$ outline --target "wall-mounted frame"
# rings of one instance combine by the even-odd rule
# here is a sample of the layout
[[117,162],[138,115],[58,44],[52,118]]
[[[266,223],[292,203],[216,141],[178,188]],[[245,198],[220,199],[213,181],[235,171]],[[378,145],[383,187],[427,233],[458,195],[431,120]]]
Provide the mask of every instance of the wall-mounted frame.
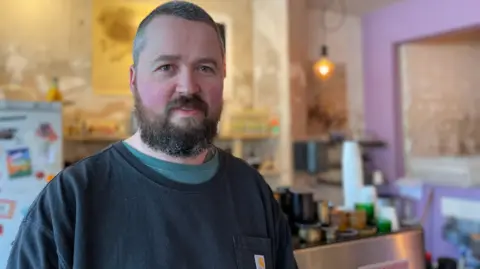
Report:
[[116,1],[112,2],[100,0],[93,0],[92,31],[92,51],[91,70],[92,88],[94,93],[100,95],[131,95],[128,81],[129,69],[132,63],[132,55],[133,41],[138,26],[142,19],[150,13],[155,8],[155,4],[143,3],[139,3],[131,1]]
[[224,81],[224,100],[229,100],[233,99],[234,95],[233,80],[234,68],[233,61],[234,63],[232,46],[233,46],[232,38],[233,34],[233,24],[232,19],[228,16],[221,14],[214,13],[210,13],[215,22],[223,28],[224,34],[225,54],[226,66],[227,74]]

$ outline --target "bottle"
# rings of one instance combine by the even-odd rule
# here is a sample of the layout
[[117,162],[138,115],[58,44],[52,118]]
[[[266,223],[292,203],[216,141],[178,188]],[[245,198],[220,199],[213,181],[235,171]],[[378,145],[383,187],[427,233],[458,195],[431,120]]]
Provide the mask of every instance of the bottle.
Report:
[[270,126],[270,133],[273,135],[279,135],[280,131],[280,124],[278,119],[275,118],[271,120],[269,124]]
[[426,267],[424,268],[429,269],[433,269],[432,261],[432,257],[431,253],[427,252],[425,253]]
[[468,268],[466,266],[466,252],[467,251],[463,250],[462,249],[460,257],[457,262],[457,269],[464,269]]
[[63,97],[58,86],[58,79],[57,77],[53,77],[51,85],[47,93],[46,100],[49,102],[61,102],[63,98]]

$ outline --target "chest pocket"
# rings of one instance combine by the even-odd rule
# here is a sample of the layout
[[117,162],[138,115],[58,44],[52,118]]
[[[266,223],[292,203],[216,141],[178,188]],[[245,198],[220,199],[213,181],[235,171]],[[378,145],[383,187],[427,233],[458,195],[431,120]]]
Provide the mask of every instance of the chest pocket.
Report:
[[269,238],[254,237],[238,236],[234,236],[234,245],[236,258],[237,268],[240,269],[273,269],[273,257],[271,241]]

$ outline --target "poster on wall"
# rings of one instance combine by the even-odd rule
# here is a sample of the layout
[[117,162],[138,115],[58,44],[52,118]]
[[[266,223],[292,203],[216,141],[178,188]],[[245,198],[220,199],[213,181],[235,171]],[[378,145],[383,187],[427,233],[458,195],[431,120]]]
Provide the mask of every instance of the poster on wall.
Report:
[[32,175],[32,164],[29,149],[27,148],[18,148],[20,149],[7,150],[7,154],[6,158],[8,175],[10,179],[15,179],[30,176]]
[[97,0],[93,0],[93,42],[92,55],[92,83],[93,89],[96,94],[109,95],[126,95],[130,94],[128,79],[129,68],[133,62],[132,56],[133,42],[137,28],[143,18],[157,6],[151,3],[146,3],[124,0],[115,0],[109,1]]

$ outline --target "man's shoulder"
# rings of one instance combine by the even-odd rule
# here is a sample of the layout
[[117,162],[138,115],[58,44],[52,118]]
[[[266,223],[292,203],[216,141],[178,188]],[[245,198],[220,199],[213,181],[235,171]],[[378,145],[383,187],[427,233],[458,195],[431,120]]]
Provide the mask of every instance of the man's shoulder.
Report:
[[114,152],[115,150],[113,145],[111,145],[94,154],[84,158],[76,162],[62,170],[58,175],[69,175],[74,174],[78,175],[83,173],[87,170],[96,171],[99,171],[94,168],[100,167],[104,167],[111,162],[112,158],[115,154]]
[[229,177],[233,177],[233,184],[243,185],[249,188],[255,187],[259,188],[264,192],[269,192],[270,188],[259,171],[251,166],[244,160],[240,158],[236,157],[231,154],[225,152],[225,172]]
[[40,196],[65,196],[73,197],[77,195],[79,190],[87,188],[93,180],[102,179],[101,174],[107,172],[109,167],[111,166],[113,146],[109,146],[95,154],[78,161],[59,172],[46,186]]
[[44,222],[44,216],[63,215],[67,215],[74,214],[73,210],[76,208],[76,203],[82,203],[88,196],[88,192],[91,188],[92,182],[102,178],[97,175],[103,172],[108,164],[111,152],[111,145],[103,150],[93,155],[79,161],[66,168],[57,174],[45,187],[32,204],[27,215],[27,219]]

